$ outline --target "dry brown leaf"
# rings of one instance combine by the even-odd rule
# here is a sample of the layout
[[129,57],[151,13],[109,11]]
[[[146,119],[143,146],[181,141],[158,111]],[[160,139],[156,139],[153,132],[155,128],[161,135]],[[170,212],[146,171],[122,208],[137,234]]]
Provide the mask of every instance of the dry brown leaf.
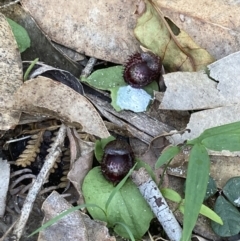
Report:
[[166,70],[170,72],[177,71],[196,71],[200,70],[205,69],[206,66],[214,61],[213,57],[204,49],[203,49],[197,44],[196,44],[188,34],[175,25],[172,20],[164,16],[159,8],[154,1],[150,0],[145,0],[146,4],[146,10],[144,14],[138,18],[137,25],[134,31],[136,37],[141,43],[145,47],[161,57],[164,66]]
[[210,78],[205,72],[188,73],[178,72],[164,75],[164,79],[167,89],[161,102],[160,109],[187,110],[207,109],[238,104],[240,103],[240,71],[239,67],[240,59],[240,52],[236,52],[217,61],[207,66]]
[[73,90],[67,86],[63,84],[41,76],[31,80],[25,82],[17,91],[14,96],[15,100],[14,109],[29,113],[40,114],[44,116],[48,115],[67,122],[68,124],[73,125],[78,127],[82,127],[82,130],[93,135],[103,138],[107,137],[110,135],[105,126],[103,121],[98,113],[89,101],[84,97]]
[[[164,79],[167,89],[163,96],[157,95],[160,99],[161,103],[159,109],[188,110],[202,110],[192,114],[189,122],[186,128],[191,131],[185,131],[182,135],[176,134],[168,138],[172,144],[176,144],[196,138],[206,129],[238,121],[240,120],[239,116],[240,106],[240,71],[239,67],[240,57],[240,52],[236,52],[217,61],[209,65],[208,64],[209,76],[203,72],[187,73],[178,72],[165,75]],[[210,152],[210,153],[215,155],[220,153]],[[230,155],[230,154],[224,151],[224,155]],[[237,155],[237,152],[232,154]]]
[[180,0],[176,1],[162,0],[156,0],[161,9],[165,15],[170,17],[180,28],[185,30],[200,46],[206,49],[217,59],[219,59],[227,55],[239,50],[240,34],[240,6],[238,0],[215,1],[213,0]]
[[[222,156],[210,156],[211,163],[210,168],[210,173],[211,177],[215,180],[218,188],[222,189],[223,187],[229,179],[233,177],[240,176],[240,157]],[[189,157],[189,151],[185,150],[184,154],[182,153],[181,153],[174,157],[167,169],[167,173],[171,175],[179,177],[186,178],[188,161]]]
[[136,23],[136,16],[134,13],[137,8],[137,4],[135,0],[127,1],[122,1],[114,0],[110,1],[106,0],[97,1],[91,0],[87,0],[79,2],[78,0],[67,1],[63,0],[22,0],[21,2],[24,8],[30,12],[40,27],[53,41],[90,56],[109,61],[119,63],[123,63],[126,59],[127,56],[139,50],[139,44],[133,34],[133,29]]
[[[91,221],[89,217],[79,211],[75,211],[65,216],[53,225],[44,230],[39,234],[38,241],[67,240],[89,241],[93,240],[106,241],[115,241],[115,237],[110,237],[107,229],[103,222]],[[42,208],[45,214],[45,218],[44,222],[53,218],[61,213],[66,210],[72,207],[64,198],[60,196],[57,192],[53,191],[44,202]]]
[[82,184],[85,177],[89,171],[92,167],[92,164],[94,152],[95,143],[90,142],[86,142],[82,140],[78,139],[78,143],[81,149],[81,155],[74,163],[72,167],[67,176],[76,189],[79,195],[78,205],[79,204],[83,204],[84,202],[83,196],[82,193]]
[[22,82],[22,72],[21,59],[20,55],[15,38],[9,25],[7,21],[4,16],[0,12],[0,74],[0,90],[1,94],[0,101],[0,130],[7,130],[14,127],[18,123],[20,116],[20,112],[16,111],[12,111],[13,97],[14,92],[21,86]]

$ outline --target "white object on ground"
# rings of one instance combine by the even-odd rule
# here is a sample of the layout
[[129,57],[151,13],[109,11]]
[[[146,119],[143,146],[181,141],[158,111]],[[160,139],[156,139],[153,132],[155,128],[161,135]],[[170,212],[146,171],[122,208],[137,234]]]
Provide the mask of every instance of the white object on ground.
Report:
[[126,110],[130,110],[136,112],[141,112],[146,111],[147,108],[152,98],[145,90],[141,89],[137,89],[132,87],[128,85],[129,86],[120,87],[118,91],[116,104],[122,109]]
[[4,217],[3,216],[5,212],[6,202],[6,198],[9,185],[10,173],[10,166],[7,162],[7,160],[2,160],[4,159],[0,158],[0,184],[1,182],[0,189],[0,217]]
[[138,171],[134,171],[132,175],[132,179],[135,184],[136,184],[142,195],[149,205],[151,209],[158,219],[167,235],[171,241],[180,241],[182,234],[182,229],[172,212],[169,207],[167,203],[156,184],[144,168],[140,168]]

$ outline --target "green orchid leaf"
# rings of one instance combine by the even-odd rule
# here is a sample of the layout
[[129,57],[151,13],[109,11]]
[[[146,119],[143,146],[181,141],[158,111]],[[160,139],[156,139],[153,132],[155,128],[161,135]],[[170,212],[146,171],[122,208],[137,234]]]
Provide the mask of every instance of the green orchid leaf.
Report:
[[221,237],[228,237],[236,235],[240,232],[240,214],[238,209],[229,202],[222,196],[219,196],[216,201],[215,203],[214,210],[221,218],[223,222],[223,226],[215,222],[211,222],[211,225],[214,232]]
[[214,179],[210,176],[209,175],[209,180],[208,182],[206,194],[204,200],[206,200],[210,197],[212,196],[218,191],[216,183]]
[[[129,235],[125,228],[115,223],[120,222],[124,224],[129,228],[135,239],[140,239],[147,231],[149,227],[151,221],[154,216],[148,205],[144,199],[141,195],[138,189],[134,183],[129,179],[128,179],[118,192],[116,192],[108,206],[107,211],[107,218],[99,208],[91,207],[87,209],[93,218],[107,222],[109,226],[114,228],[114,231],[122,237],[129,238]],[[88,173],[84,180],[82,188],[84,197],[86,203],[94,203],[100,207],[104,209],[107,202],[112,192],[115,187],[112,183],[107,181],[103,176],[99,167],[95,167]]]
[[229,179],[223,188],[223,192],[224,194],[231,203],[235,206],[239,208],[240,206],[240,177],[234,177],[230,179]]

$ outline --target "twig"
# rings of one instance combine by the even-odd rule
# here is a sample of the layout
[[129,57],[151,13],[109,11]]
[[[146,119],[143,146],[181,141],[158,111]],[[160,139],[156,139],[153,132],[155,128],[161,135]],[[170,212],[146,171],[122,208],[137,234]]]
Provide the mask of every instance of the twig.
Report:
[[16,0],[14,1],[9,3],[2,6],[0,6],[0,10],[2,8],[6,8],[12,5],[16,4],[20,2],[20,0]]
[[18,219],[16,221],[12,223],[10,227],[8,229],[0,239],[0,241],[5,241],[7,237],[8,236],[15,225],[17,223]]
[[66,126],[62,124],[59,130],[58,134],[54,143],[48,155],[47,156],[43,166],[35,181],[33,185],[29,191],[22,208],[20,217],[14,229],[13,234],[15,234],[17,238],[17,240],[19,240],[22,234],[33,206],[33,204],[42,186],[46,180],[55,162],[60,155],[61,153],[61,147],[64,141],[64,139],[66,135]]
[[97,61],[97,59],[93,57],[91,57],[88,61],[87,65],[86,65],[81,74],[81,77],[88,77],[91,73],[93,68]]
[[142,195],[149,205],[151,209],[158,219],[170,240],[173,241],[180,241],[182,233],[182,229],[179,224],[169,207],[167,203],[161,193],[156,184],[144,168],[140,168],[138,171],[134,171],[132,175],[132,179],[135,184],[136,184]]

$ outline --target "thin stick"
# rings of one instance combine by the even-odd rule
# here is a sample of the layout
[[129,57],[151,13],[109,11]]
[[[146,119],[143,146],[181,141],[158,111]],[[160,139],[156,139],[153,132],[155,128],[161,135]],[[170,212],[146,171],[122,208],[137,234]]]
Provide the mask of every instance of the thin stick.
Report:
[[182,229],[179,224],[169,207],[167,203],[161,193],[156,184],[144,168],[140,168],[138,171],[134,171],[132,174],[132,179],[133,181],[137,186],[142,195],[149,205],[151,209],[158,219],[170,240],[173,241],[180,241],[182,234]]
[[16,0],[14,1],[9,3],[2,6],[0,6],[0,10],[2,8],[6,8],[12,5],[16,4],[20,2],[20,0]]
[[95,64],[96,64],[97,60],[96,58],[92,57],[88,60],[88,61],[87,65],[86,65],[81,74],[81,77],[88,77],[91,73]]
[[5,241],[7,237],[10,233],[13,228],[16,224],[18,220],[18,218],[16,221],[12,223],[10,227],[8,229],[0,239],[0,241]]
[[13,234],[15,234],[17,238],[17,241],[19,240],[23,232],[23,231],[28,219],[33,206],[33,204],[42,186],[46,180],[55,162],[60,155],[61,153],[61,147],[64,141],[64,139],[66,135],[66,126],[62,124],[59,130],[58,134],[54,143],[48,155],[47,156],[43,166],[35,181],[33,185],[29,191],[22,208],[20,217],[14,229]]

